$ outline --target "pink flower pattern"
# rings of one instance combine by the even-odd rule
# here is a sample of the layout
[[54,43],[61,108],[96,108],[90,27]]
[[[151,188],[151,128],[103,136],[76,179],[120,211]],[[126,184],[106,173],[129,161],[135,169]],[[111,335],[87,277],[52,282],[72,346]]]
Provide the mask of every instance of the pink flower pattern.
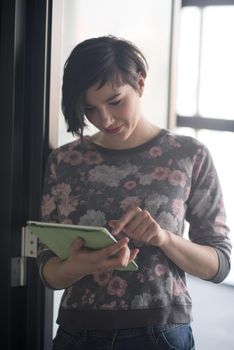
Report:
[[62,197],[68,197],[71,191],[71,186],[63,182],[64,183],[59,183],[56,187],[54,192],[57,198],[56,198],[57,200]]
[[184,172],[177,170],[175,170],[170,173],[168,180],[173,186],[178,186],[185,187],[187,178],[186,174]]
[[79,203],[78,198],[72,196],[68,197],[66,196],[62,198],[59,203],[58,206],[59,211],[62,216],[68,216],[71,212],[75,211]]
[[153,173],[153,177],[154,179],[162,181],[167,179],[169,177],[170,173],[171,172],[169,168],[158,167],[156,168],[155,169]]
[[174,278],[173,281],[173,295],[176,296],[180,296],[180,295],[185,293],[187,290],[186,286],[182,280],[178,278]]
[[149,153],[151,157],[155,158],[162,155],[162,149],[160,147],[154,146],[149,150]]
[[88,289],[86,289],[85,293],[82,298],[82,303],[85,304],[93,304],[95,298],[95,294],[93,293]]
[[78,165],[82,163],[83,159],[82,153],[78,151],[72,150],[72,151],[64,153],[63,161],[70,164],[74,166]]
[[120,203],[120,208],[124,210],[125,211],[126,211],[134,207],[139,207],[141,205],[141,201],[140,198],[139,198],[135,196],[130,196],[132,197],[127,197],[123,200]]
[[103,286],[107,285],[109,283],[111,276],[112,275],[110,271],[104,271],[106,272],[97,273],[93,274],[94,281],[98,283],[98,285]]
[[84,161],[89,165],[94,165],[101,164],[103,161],[103,159],[99,153],[92,151],[87,151],[84,156]]
[[42,216],[45,217],[49,215],[50,215],[50,214],[54,209],[55,211],[56,206],[54,201],[54,197],[53,197],[49,195],[44,195],[42,201]]
[[107,287],[107,290],[108,294],[113,295],[117,295],[115,296],[122,297],[125,293],[125,292],[127,285],[127,281],[117,276],[111,279]]
[[167,267],[165,265],[161,264],[157,264],[155,267],[155,271],[154,269],[156,275],[159,276],[159,277],[164,275],[167,271]]
[[116,309],[117,302],[115,301],[110,302],[109,304],[105,304],[101,305],[101,309],[106,310],[112,310]]
[[136,182],[134,181],[128,181],[124,183],[124,188],[127,190],[131,190],[135,188],[136,186]]
[[[167,131],[162,131],[160,135],[143,146],[128,151],[128,157],[124,151],[106,152],[89,142],[75,141],[52,152],[48,164],[42,202],[42,221],[57,222],[109,227],[108,222],[119,218],[134,206],[146,209],[162,228],[182,236],[184,214],[190,221],[190,238],[198,243],[200,239],[202,243],[213,244],[218,250],[220,246],[227,256],[230,252],[230,244],[227,237],[228,229],[225,224],[225,215],[221,192],[216,178],[211,159],[204,146],[190,138],[174,135]],[[92,310],[115,310],[156,309],[171,306],[173,312],[173,305],[179,305],[187,320],[187,311],[191,301],[186,286],[185,274],[173,264],[159,248],[131,238],[129,247],[139,247],[139,253],[136,260],[139,267],[137,272],[125,272],[117,269],[88,275],[78,281],[65,292],[61,308],[67,311]],[[39,250],[38,264],[41,270],[52,252],[45,247]],[[122,231],[117,239],[126,235]]]
[[172,204],[171,207],[173,215],[179,220],[182,220],[184,215],[184,202],[181,198],[177,198],[172,200]]

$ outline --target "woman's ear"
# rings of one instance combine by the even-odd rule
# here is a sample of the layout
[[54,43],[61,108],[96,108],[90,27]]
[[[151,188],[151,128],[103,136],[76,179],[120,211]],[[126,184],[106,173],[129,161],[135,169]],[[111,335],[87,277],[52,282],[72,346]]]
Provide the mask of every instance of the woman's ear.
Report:
[[138,84],[138,89],[140,97],[141,97],[144,91],[145,83],[145,78],[141,75],[143,74],[139,73]]

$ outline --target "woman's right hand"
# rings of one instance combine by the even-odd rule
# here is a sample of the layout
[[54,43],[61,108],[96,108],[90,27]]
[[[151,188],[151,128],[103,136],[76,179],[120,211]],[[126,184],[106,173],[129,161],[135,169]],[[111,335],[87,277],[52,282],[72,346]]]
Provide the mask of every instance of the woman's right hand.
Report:
[[121,239],[117,242],[105,248],[94,251],[91,251],[83,247],[83,242],[80,238],[76,238],[71,244],[69,252],[70,254],[68,259],[64,261],[60,260],[57,256],[47,261],[43,269],[43,275],[46,280],[53,288],[62,289],[69,287],[83,277],[89,274],[119,268],[126,267],[130,261],[134,259],[138,253],[138,249],[130,250],[128,246],[129,239],[126,237]]

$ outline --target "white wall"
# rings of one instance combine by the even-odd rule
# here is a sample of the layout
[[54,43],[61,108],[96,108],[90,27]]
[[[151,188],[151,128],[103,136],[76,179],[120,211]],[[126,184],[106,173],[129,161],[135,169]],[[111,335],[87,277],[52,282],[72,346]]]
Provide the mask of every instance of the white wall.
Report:
[[[142,0],[121,0],[117,1],[103,0],[57,0],[54,4],[54,20],[56,36],[53,41],[53,45],[52,68],[52,82],[54,82],[51,97],[53,109],[51,111],[51,119],[53,119],[55,126],[59,116],[59,131],[57,135],[54,135],[52,144],[56,147],[56,143],[60,145],[70,141],[72,137],[66,133],[66,128],[60,108],[61,90],[61,82],[64,63],[73,48],[78,42],[91,37],[112,34],[132,41],[144,52],[149,64],[149,71],[146,83],[146,87],[143,99],[143,106],[146,117],[161,127],[167,127],[167,122],[168,106],[170,43],[172,0],[148,0],[143,2]],[[58,45],[57,38],[59,35],[61,39]],[[59,27],[59,17],[61,22]]]

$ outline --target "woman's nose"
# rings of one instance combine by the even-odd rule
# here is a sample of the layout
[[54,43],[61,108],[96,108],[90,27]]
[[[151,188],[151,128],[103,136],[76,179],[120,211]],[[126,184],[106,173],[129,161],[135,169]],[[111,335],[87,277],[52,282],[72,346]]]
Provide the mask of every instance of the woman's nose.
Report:
[[113,123],[115,119],[113,115],[111,114],[109,110],[105,108],[100,111],[99,110],[99,115],[101,123],[102,123],[102,126],[106,128],[107,127]]

